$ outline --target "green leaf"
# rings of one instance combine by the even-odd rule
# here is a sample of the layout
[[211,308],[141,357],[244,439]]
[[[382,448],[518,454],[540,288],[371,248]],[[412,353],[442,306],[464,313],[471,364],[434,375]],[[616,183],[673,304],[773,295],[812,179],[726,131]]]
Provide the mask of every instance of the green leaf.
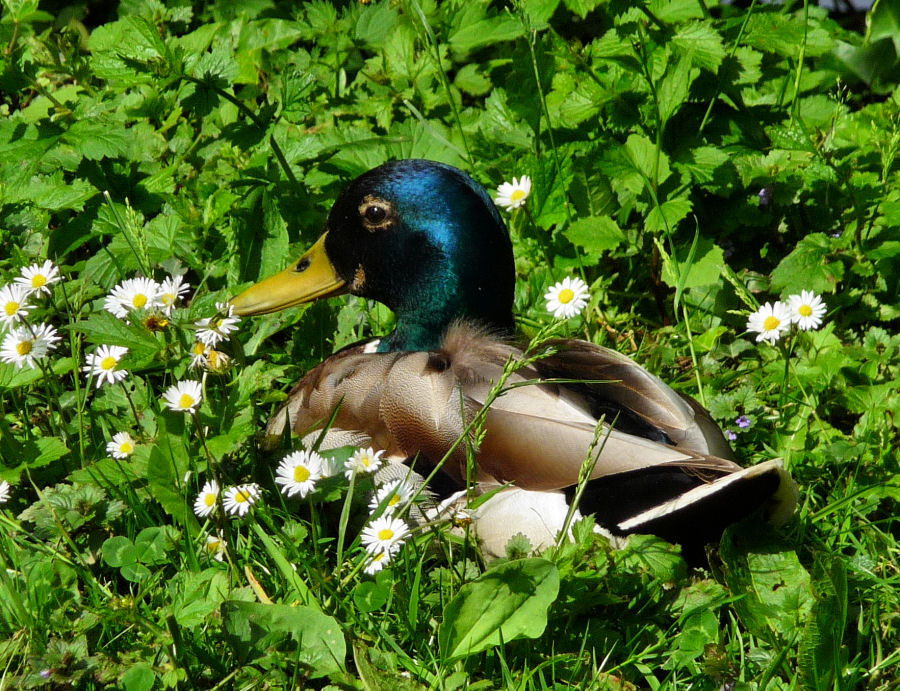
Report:
[[683,57],[668,68],[657,88],[660,118],[664,125],[688,99],[690,85],[693,80],[691,71],[692,67],[689,59]]
[[536,638],[542,634],[547,625],[547,610],[556,598],[559,588],[559,575],[553,562],[538,558],[507,562],[491,569],[475,580],[461,587],[458,593],[445,607],[443,620],[438,633],[438,640],[443,661],[447,662],[480,652],[496,645],[520,638]]
[[625,234],[614,220],[608,216],[592,216],[586,218],[582,218],[575,221],[564,231],[564,235],[575,245],[582,248],[591,258],[596,259],[605,251],[615,250],[625,239]]
[[167,562],[166,552],[173,548],[173,541],[176,533],[172,526],[153,526],[142,529],[134,540],[135,549],[137,561],[150,565]]
[[74,147],[79,154],[90,160],[98,160],[123,156],[129,151],[130,135],[129,131],[124,127],[124,123],[105,120],[86,119],[74,122],[63,136],[63,140]]
[[843,647],[843,638],[847,623],[848,593],[846,566],[838,555],[818,555],[813,566],[815,602],[801,638],[798,653],[798,664],[801,677],[806,688],[815,690],[833,687],[835,680],[839,679],[845,668],[846,653]]
[[137,552],[133,543],[127,537],[121,536],[114,536],[105,540],[101,548],[101,551],[104,562],[113,567],[119,567],[137,562]]
[[155,359],[164,346],[153,333],[148,331],[141,324],[132,324],[122,320],[107,312],[103,311],[94,313],[74,324],[73,328],[86,336],[89,343],[100,345],[114,345],[128,347],[130,351],[129,356],[134,359],[143,361]]
[[698,239],[692,262],[688,263],[689,248],[681,248],[674,259],[668,255],[664,257],[662,276],[663,281],[673,288],[681,287],[687,289],[716,284],[720,281],[722,273],[722,267],[725,262],[723,250],[710,239],[702,237]]
[[694,21],[686,24],[680,28],[670,41],[672,47],[692,64],[698,67],[715,72],[726,55],[726,51],[721,34],[715,29],[709,21]]
[[798,639],[814,602],[810,587],[810,575],[802,566],[795,551],[779,540],[770,527],[763,522],[750,520],[732,527],[725,531],[721,545],[721,556],[727,567],[724,572],[726,582],[733,595],[737,597],[734,606],[744,623],[751,632],[778,646]]
[[121,681],[125,691],[151,691],[155,683],[156,675],[148,663],[140,662],[129,667],[127,671],[122,676]]
[[803,290],[811,290],[818,293],[833,293],[838,283],[844,277],[844,266],[842,262],[830,259],[833,250],[834,240],[822,233],[811,233],[802,239],[791,252],[779,264],[772,272],[771,276],[773,288],[790,294],[799,293]]
[[658,206],[654,206],[647,215],[644,224],[645,231],[653,234],[672,233],[678,225],[690,212],[693,207],[691,200],[682,196],[667,200]]
[[307,669],[310,677],[315,678],[342,671],[346,651],[346,643],[336,620],[310,607],[279,604],[267,604],[230,600],[222,604],[223,624],[231,645],[242,661],[264,655],[271,648],[283,650],[289,657]]
[[355,605],[359,611],[368,613],[382,608],[388,601],[390,594],[390,585],[386,583],[382,583],[369,581],[362,581],[353,589],[352,594]]

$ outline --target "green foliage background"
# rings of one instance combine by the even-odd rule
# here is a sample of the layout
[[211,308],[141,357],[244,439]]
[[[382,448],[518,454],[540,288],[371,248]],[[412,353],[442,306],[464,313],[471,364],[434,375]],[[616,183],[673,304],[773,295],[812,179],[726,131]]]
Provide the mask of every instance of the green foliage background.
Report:
[[[43,371],[0,365],[0,477],[15,483],[15,495],[0,511],[0,687],[77,686],[128,689],[323,686],[338,688],[720,688],[896,688],[900,659],[897,525],[900,316],[900,61],[900,15],[888,1],[876,3],[863,36],[809,4],[727,6],[701,0],[333,3],[125,1],[115,7],[4,0],[0,27],[0,270],[5,285],[25,265],[49,256],[64,269],[45,315],[63,325],[66,344]],[[350,571],[337,554],[359,552],[352,528],[328,508],[280,502],[272,484],[274,461],[256,448],[255,435],[292,381],[340,345],[390,328],[391,314],[350,297],[248,322],[230,345],[238,366],[206,383],[211,391],[197,420],[207,431],[205,452],[187,420],[162,411],[157,397],[187,372],[190,331],[123,324],[101,310],[108,289],[136,272],[184,271],[197,295],[175,320],[188,324],[251,281],[275,272],[317,237],[332,200],[347,181],[387,159],[425,157],[461,166],[489,188],[526,173],[535,181],[527,209],[510,215],[519,278],[515,309],[526,337],[548,322],[542,296],[549,284],[575,272],[592,284],[592,304],[571,333],[623,351],[706,404],[723,426],[739,433],[735,446],[746,463],[782,456],[802,488],[799,513],[780,533],[737,525],[710,554],[711,571],[688,571],[675,547],[642,537],[617,553],[579,523],[575,542],[541,558],[510,560],[484,573],[471,544],[437,531],[420,536],[401,564],[371,580]],[[226,534],[235,559],[222,566],[197,556],[206,538],[189,508],[211,456],[233,482],[251,478],[269,489],[270,505]],[[756,305],[807,289],[822,293],[830,311],[823,328],[770,348],[741,332]],[[104,343],[129,346],[127,386],[86,389],[79,371],[85,350]],[[139,437],[139,450],[125,463],[106,458],[105,442],[124,427]],[[520,602],[501,588],[517,578],[534,584],[534,597]],[[487,597],[508,605],[509,619],[477,609]],[[746,431],[734,427],[740,414],[754,422]]]

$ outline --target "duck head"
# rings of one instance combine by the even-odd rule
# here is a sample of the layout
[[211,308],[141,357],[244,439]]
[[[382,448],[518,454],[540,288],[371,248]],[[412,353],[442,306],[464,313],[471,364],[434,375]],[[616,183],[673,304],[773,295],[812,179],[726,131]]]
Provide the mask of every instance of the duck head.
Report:
[[512,307],[515,278],[513,252],[507,228],[485,189],[463,172],[450,166],[427,160],[403,160],[385,163],[355,179],[338,197],[331,210],[322,236],[304,255],[285,270],[247,289],[231,301],[238,316],[264,314],[321,298],[348,293],[382,302],[397,315],[397,329],[379,343],[379,351],[437,349],[448,325],[459,318],[476,321],[500,331],[513,331]]

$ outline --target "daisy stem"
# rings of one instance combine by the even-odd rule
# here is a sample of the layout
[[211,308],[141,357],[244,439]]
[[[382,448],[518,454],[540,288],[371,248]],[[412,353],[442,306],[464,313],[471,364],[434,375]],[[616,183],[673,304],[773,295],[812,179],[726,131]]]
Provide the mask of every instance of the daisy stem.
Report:
[[128,401],[132,411],[135,421],[137,427],[140,428],[140,420],[138,412],[131,395],[129,389],[123,384],[122,388]]

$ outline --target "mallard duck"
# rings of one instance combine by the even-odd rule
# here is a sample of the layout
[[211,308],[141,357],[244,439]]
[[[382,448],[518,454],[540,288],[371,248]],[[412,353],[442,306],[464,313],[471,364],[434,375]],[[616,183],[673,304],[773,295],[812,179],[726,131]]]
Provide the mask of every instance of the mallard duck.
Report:
[[[506,539],[523,527],[536,548],[550,543],[574,494],[582,464],[593,454],[595,461],[578,508],[614,534],[652,533],[695,551],[719,537],[726,526],[764,505],[776,522],[793,512],[796,489],[779,459],[742,469],[721,431],[706,410],[622,354],[582,340],[558,339],[544,344],[545,353],[508,373],[508,361],[522,361],[527,353],[512,343],[515,269],[507,228],[486,190],[457,168],[426,160],[402,160],[384,164],[355,179],[336,199],[320,239],[286,270],[251,287],[231,300],[238,316],[262,314],[347,292],[383,303],[396,315],[396,329],[386,337],[350,346],[325,360],[301,380],[268,425],[268,435],[280,435],[286,426],[303,435],[333,419],[334,429],[356,440],[367,439],[393,457],[415,459],[419,470],[440,466],[445,490],[462,490],[475,480],[479,489],[507,486],[481,509],[479,535],[487,540],[487,552],[502,554]],[[472,421],[481,413],[484,435],[476,446]],[[474,447],[475,470],[467,469],[467,447]],[[500,396],[494,385],[505,378]]]

